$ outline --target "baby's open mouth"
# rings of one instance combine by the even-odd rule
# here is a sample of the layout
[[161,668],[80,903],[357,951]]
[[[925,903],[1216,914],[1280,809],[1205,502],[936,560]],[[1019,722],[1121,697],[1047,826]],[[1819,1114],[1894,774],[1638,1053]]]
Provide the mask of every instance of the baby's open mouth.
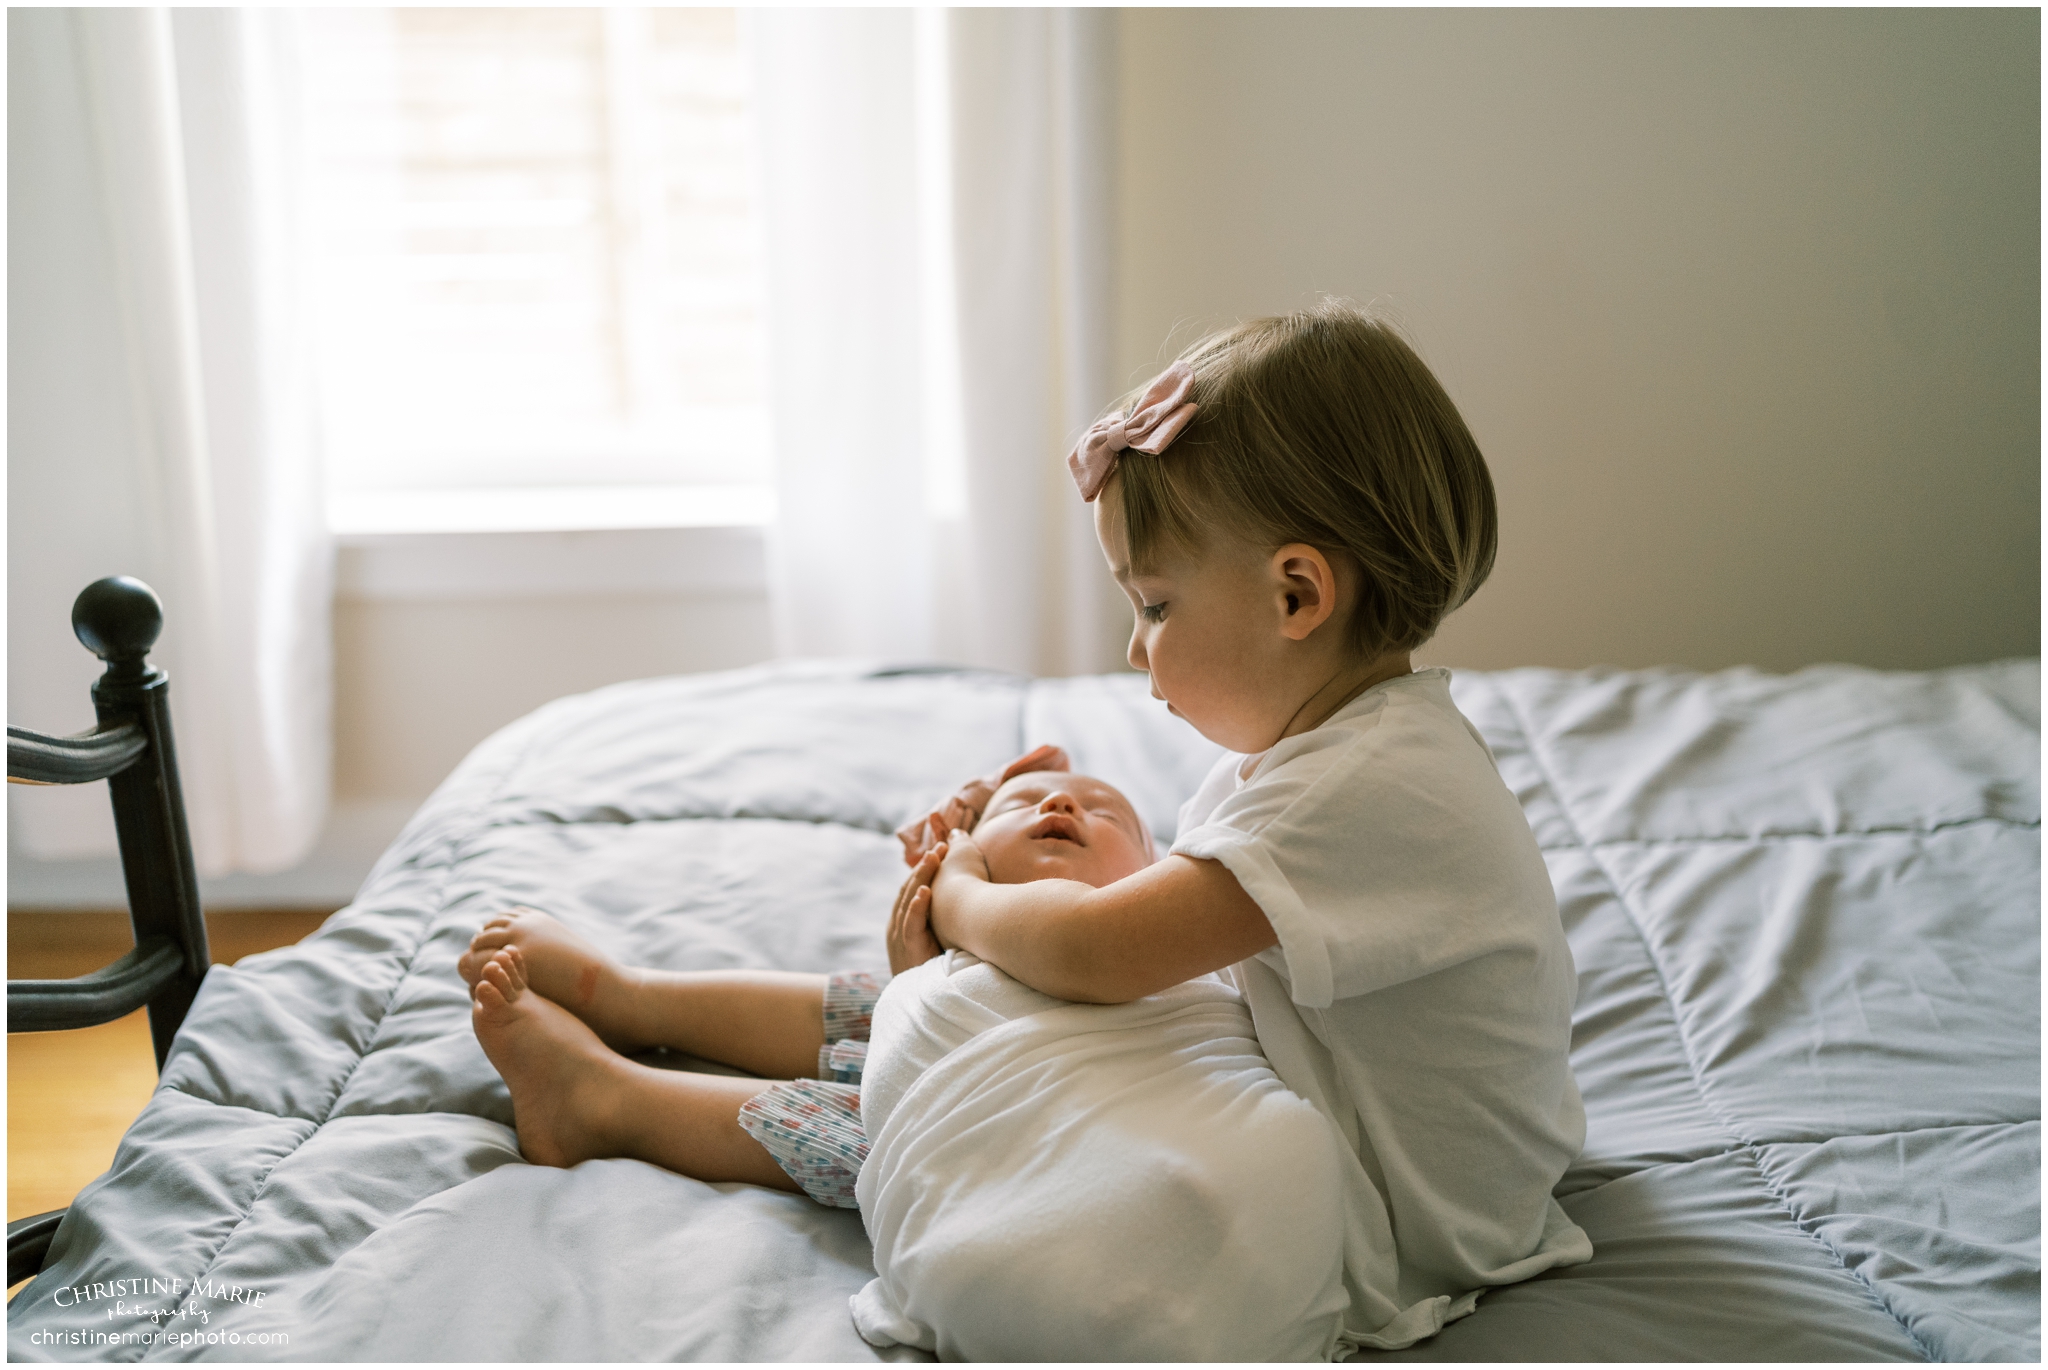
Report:
[[1086,845],[1081,836],[1079,824],[1065,814],[1053,813],[1042,816],[1028,831],[1027,836],[1032,839],[1050,839],[1067,841],[1080,845]]

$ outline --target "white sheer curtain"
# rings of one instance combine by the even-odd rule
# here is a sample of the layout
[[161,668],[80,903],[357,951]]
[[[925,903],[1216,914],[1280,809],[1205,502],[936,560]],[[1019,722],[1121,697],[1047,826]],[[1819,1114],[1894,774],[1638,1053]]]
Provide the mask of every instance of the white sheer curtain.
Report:
[[[174,725],[197,862],[203,874],[286,869],[308,852],[324,818],[330,785],[330,553],[321,516],[306,342],[292,287],[295,208],[287,14],[256,10],[95,9],[10,15],[10,282],[38,281],[10,304],[10,720],[49,731],[90,722],[83,687],[98,668],[60,626],[77,591],[97,576],[131,572],[152,583],[166,604],[166,630],[152,658],[170,672]],[[10,805],[11,837],[30,856],[66,859],[113,850],[104,791],[89,790],[39,793]]]
[[749,14],[761,132],[779,512],[770,555],[778,645],[785,653],[944,660],[1046,675],[1112,669],[1120,663],[1118,603],[1060,458],[1117,387],[1109,371],[1113,14],[1097,10],[755,10]]

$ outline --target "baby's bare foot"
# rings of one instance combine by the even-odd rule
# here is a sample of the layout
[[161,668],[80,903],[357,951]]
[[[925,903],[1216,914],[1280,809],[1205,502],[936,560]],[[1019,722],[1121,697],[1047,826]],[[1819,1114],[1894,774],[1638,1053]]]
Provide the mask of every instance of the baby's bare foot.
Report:
[[483,1049],[511,1090],[518,1144],[527,1161],[564,1168],[608,1153],[603,1143],[606,1083],[623,1059],[606,1047],[589,1027],[530,988],[520,951],[511,947],[494,952],[483,962],[473,992],[472,1024]]
[[485,967],[499,950],[517,949],[533,990],[566,1009],[588,1024],[608,1046],[627,1051],[647,1044],[637,1040],[632,1027],[632,999],[638,980],[587,940],[547,913],[521,907],[488,920],[458,962],[458,970],[471,986],[479,984]]

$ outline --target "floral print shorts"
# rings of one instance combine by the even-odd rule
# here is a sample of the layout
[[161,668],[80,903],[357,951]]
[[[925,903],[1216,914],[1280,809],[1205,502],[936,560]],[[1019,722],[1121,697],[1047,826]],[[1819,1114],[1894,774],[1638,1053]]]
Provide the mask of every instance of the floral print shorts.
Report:
[[857,1208],[854,1185],[869,1148],[861,1123],[859,1086],[875,1004],[881,992],[882,978],[867,972],[835,972],[828,977],[823,1009],[825,1046],[820,1050],[818,1077],[776,1084],[741,1106],[739,1125],[761,1144],[807,1195],[830,1207]]

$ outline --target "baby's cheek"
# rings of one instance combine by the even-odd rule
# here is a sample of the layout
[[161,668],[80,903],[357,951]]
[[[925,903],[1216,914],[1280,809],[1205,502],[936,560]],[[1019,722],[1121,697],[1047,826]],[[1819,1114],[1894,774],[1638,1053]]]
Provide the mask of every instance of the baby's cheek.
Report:
[[977,836],[976,841],[988,870],[990,882],[1000,884],[1021,883],[1030,877],[1028,873],[1020,867],[1019,843],[993,833],[986,841]]

